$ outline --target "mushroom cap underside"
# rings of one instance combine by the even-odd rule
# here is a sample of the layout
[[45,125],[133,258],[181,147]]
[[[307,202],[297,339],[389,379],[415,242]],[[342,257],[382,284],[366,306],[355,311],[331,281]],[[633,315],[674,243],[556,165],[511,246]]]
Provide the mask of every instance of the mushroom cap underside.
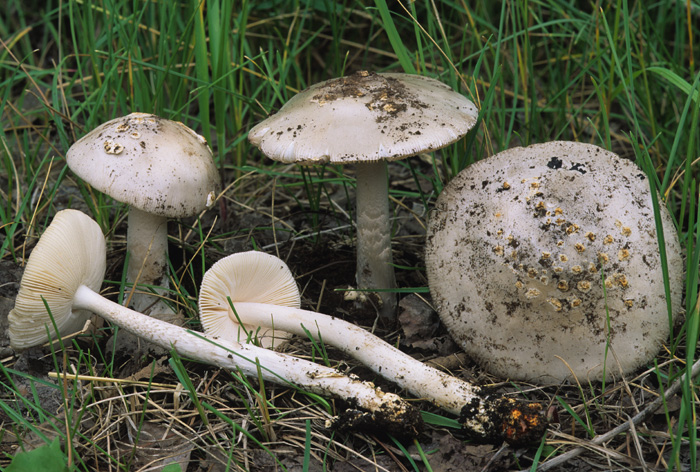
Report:
[[74,294],[82,284],[97,292],[103,281],[106,268],[106,247],[104,237],[99,227],[91,218],[79,211],[69,209],[58,212],[32,251],[31,256],[25,268],[14,308],[8,313],[10,342],[14,349],[25,349],[48,341],[47,329],[53,333],[52,317],[60,334],[64,335],[80,330],[90,315],[86,310],[72,310]]
[[374,73],[361,71],[348,76],[317,83],[291,98],[279,111],[250,130],[248,139],[270,158],[287,163],[316,164],[328,162],[340,164],[382,160],[397,160],[423,152],[433,151],[457,141],[475,125],[478,114],[476,106],[469,100],[438,80],[422,76],[396,73]]
[[[669,334],[670,327],[650,190],[646,175],[633,163],[593,145],[564,142],[553,142],[508,150],[467,167],[444,188],[431,215],[426,252],[426,262],[431,293],[442,320],[463,348],[493,373],[510,378],[541,382],[560,381],[575,376],[593,381],[629,373],[654,357]],[[669,269],[673,316],[680,312],[683,278],[683,263],[680,245],[669,212],[662,204],[660,210]]]
[[146,113],[132,113],[132,114],[109,121],[96,128],[72,145],[66,156],[69,167],[82,179],[98,190],[118,200],[150,213],[173,218],[192,216],[211,205],[219,188],[218,171],[213,160],[212,153],[204,138],[183,124]]
[[280,341],[291,337],[289,333],[269,328],[260,328],[238,323],[242,315],[234,312],[236,302],[247,302],[299,308],[301,303],[301,298],[297,284],[289,268],[275,256],[254,250],[230,255],[219,260],[205,273],[201,285],[199,300],[200,318],[206,334],[224,339],[245,342],[249,341],[248,337],[257,340],[263,348],[279,345]]

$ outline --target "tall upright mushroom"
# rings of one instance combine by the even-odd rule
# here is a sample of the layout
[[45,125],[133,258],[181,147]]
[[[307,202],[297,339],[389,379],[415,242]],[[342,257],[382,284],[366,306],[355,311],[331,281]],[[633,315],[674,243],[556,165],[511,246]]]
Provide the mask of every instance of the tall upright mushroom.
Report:
[[[173,349],[183,356],[226,369],[239,369],[245,375],[257,377],[260,373],[265,380],[282,385],[291,384],[322,395],[332,395],[349,400],[367,413],[360,416],[358,423],[373,422],[398,434],[415,435],[422,423],[419,412],[395,394],[383,392],[372,384],[345,375],[336,370],[297,358],[254,346],[194,333],[185,329],[131,310],[101,296],[95,291],[104,275],[106,256],[105,241],[99,226],[83,213],[75,210],[64,210],[57,213],[32,252],[22,279],[15,306],[8,315],[11,346],[16,349],[29,348],[56,337],[51,317],[55,323],[59,334],[64,334],[81,325],[90,313],[98,314],[110,322],[166,349]],[[349,415],[348,419],[353,423],[358,415]]]
[[[430,217],[426,251],[426,263],[431,294],[440,316],[454,339],[479,363],[501,377],[539,382],[560,382],[575,376],[585,381],[607,379],[632,372],[656,355],[670,328],[652,200],[646,175],[633,163],[594,145],[568,142],[553,142],[511,149],[471,165],[449,182],[439,197]],[[668,210],[662,205],[660,211],[668,263],[673,317],[679,314],[684,272],[680,245]]]
[[[79,177],[96,189],[129,206],[127,238],[127,250],[130,255],[126,281],[163,288],[156,293],[163,293],[168,287],[167,219],[194,216],[212,205],[219,187],[218,171],[214,163],[212,153],[204,138],[180,122],[171,121],[152,114],[134,113],[101,124],[71,146],[66,155],[68,165]],[[170,311],[164,304],[158,302],[158,297],[136,292],[132,299],[132,305],[137,311],[155,314]]]
[[[228,340],[246,340],[250,333],[261,331],[267,336],[274,335],[275,330],[282,330],[302,336],[310,335],[315,339],[337,348],[358,360],[378,374],[406,389],[419,398],[427,399],[440,408],[461,416],[463,428],[474,439],[499,442],[505,440],[516,445],[540,439],[547,423],[540,413],[541,407],[538,403],[521,403],[514,400],[486,394],[482,389],[424,364],[359,327],[334,317],[298,308],[299,293],[295,280],[287,266],[277,257],[260,252],[251,251],[230,255],[217,261],[203,276],[199,299],[200,317],[206,334]],[[284,305],[277,305],[281,300]]]
[[386,322],[393,322],[396,308],[395,279],[391,248],[391,231],[386,162],[440,149],[460,139],[475,125],[478,112],[473,103],[441,82],[427,77],[395,73],[373,73],[361,71],[351,75],[315,84],[293,97],[276,113],[249,130],[248,139],[267,156],[277,161],[310,165],[330,162],[334,164],[356,164],[357,261],[356,280],[359,288],[388,290],[379,293],[382,303],[379,316]]

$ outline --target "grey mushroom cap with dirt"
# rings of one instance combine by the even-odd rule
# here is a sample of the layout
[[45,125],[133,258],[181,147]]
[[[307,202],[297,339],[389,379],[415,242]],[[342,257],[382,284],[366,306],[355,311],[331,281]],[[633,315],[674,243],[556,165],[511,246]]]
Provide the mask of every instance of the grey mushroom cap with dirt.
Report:
[[21,281],[15,305],[8,317],[11,346],[17,350],[26,349],[71,333],[83,326],[89,316],[93,313],[145,340],[167,349],[172,349],[184,357],[222,368],[240,371],[245,375],[286,386],[291,385],[322,395],[328,395],[347,400],[361,411],[352,411],[342,417],[352,424],[373,425],[396,434],[415,436],[423,425],[419,411],[397,395],[385,392],[372,384],[344,374],[335,369],[252,345],[192,332],[186,329],[134,311],[102,297],[98,291],[104,277],[106,265],[106,243],[98,224],[82,212],[75,210],[63,210],[58,212],[32,251]]
[[251,129],[248,135],[249,140],[267,156],[277,161],[307,165],[328,163],[337,164],[355,164],[356,185],[357,253],[356,281],[360,289],[377,289],[382,304],[379,313],[381,320],[390,324],[395,320],[396,295],[393,291],[396,285],[391,246],[391,229],[386,162],[436,150],[455,142],[465,135],[477,122],[478,110],[472,102],[443,83],[428,77],[397,73],[374,73],[361,71],[348,76],[317,83],[296,95],[277,112]]
[[[163,295],[168,286],[167,219],[195,216],[213,204],[220,186],[219,174],[214,162],[212,152],[205,139],[183,124],[147,113],[134,113],[103,123],[71,146],[66,155],[68,165],[75,174],[96,189],[129,206],[127,238],[127,250],[130,256],[126,281],[161,288],[157,293]],[[136,292],[132,299],[132,306],[138,311],[155,314],[171,311],[158,297]]]
[[451,336],[484,368],[501,377],[544,384],[576,379],[582,382],[614,379],[628,375],[652,360],[669,335],[673,322],[681,311],[684,265],[680,243],[670,214],[664,205],[659,205],[658,223],[662,225],[670,292],[666,293],[653,201],[647,176],[637,165],[595,145],[560,141],[510,149],[467,167],[446,185],[430,215],[426,248],[426,265],[432,299]]

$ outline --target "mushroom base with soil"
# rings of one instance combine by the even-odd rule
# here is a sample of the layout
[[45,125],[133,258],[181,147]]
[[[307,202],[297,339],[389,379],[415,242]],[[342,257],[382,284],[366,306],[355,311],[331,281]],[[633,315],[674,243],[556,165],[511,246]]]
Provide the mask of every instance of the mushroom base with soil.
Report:
[[341,319],[291,306],[246,301],[250,286],[258,286],[263,293],[268,288],[289,296],[294,290],[299,298],[295,280],[284,262],[272,255],[251,251],[228,256],[218,261],[206,272],[201,285],[199,302],[202,324],[206,332],[228,339],[237,339],[240,322],[257,329],[277,329],[303,336],[310,336],[315,340],[335,347],[354,358],[378,374],[404,388],[419,398],[426,399],[441,408],[461,417],[464,430],[470,437],[482,441],[507,441],[513,444],[520,444],[539,439],[548,424],[541,412],[542,406],[536,403],[524,403],[505,398],[488,396],[479,387],[456,378],[420,362],[365,330]]

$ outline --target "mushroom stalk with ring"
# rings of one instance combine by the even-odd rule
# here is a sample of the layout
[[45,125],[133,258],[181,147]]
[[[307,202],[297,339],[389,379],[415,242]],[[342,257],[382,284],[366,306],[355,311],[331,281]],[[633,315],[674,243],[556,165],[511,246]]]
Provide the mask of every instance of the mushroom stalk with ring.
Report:
[[357,265],[356,274],[358,289],[377,289],[381,304],[379,309],[380,317],[388,322],[393,319],[396,309],[397,300],[396,293],[391,290],[396,288],[396,284],[391,245],[391,226],[387,178],[387,164],[383,161],[356,163],[357,255]]

